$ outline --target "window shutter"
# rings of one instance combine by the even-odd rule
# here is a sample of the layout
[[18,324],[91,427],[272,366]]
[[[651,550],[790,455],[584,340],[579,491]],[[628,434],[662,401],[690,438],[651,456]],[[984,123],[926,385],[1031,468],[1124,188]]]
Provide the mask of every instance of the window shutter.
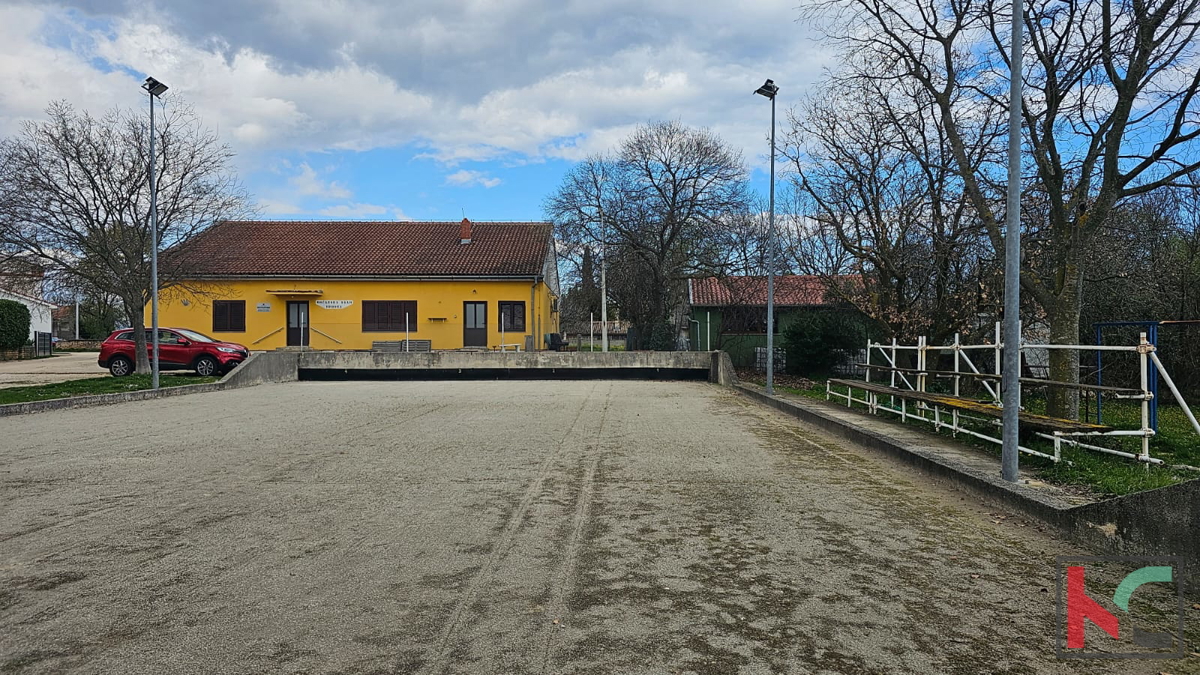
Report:
[[214,301],[213,306],[213,331],[225,331],[228,324],[228,306],[223,301]]
[[230,315],[231,330],[242,332],[246,331],[246,319],[245,314],[246,304],[244,300],[240,301],[231,302]]

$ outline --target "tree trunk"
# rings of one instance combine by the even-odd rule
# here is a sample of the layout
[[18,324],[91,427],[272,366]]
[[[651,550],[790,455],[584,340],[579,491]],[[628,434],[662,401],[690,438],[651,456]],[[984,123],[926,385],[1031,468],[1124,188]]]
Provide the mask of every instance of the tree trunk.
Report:
[[135,343],[136,365],[136,372],[142,374],[151,374],[151,366],[147,346],[145,323],[145,310],[140,296],[133,300],[127,299],[124,302],[126,310],[126,315],[133,330],[133,335]]
[[[1068,263],[1064,272],[1066,278],[1063,291],[1049,316],[1050,330],[1050,343],[1055,344],[1080,344],[1081,292],[1082,275],[1077,265]],[[1049,352],[1049,380],[1079,384],[1079,350],[1066,350],[1056,349]],[[1047,393],[1047,415],[1072,420],[1079,420],[1079,390],[1070,388],[1049,387]]]

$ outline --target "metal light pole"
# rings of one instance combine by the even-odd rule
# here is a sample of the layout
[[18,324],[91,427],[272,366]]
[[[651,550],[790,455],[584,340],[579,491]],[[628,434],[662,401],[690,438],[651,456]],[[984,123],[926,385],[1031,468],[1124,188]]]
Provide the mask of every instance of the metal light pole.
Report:
[[602,187],[606,177],[602,175],[599,179],[598,210],[602,237],[601,246],[601,296],[602,352],[607,353],[609,349],[607,318],[606,255],[607,229],[604,221]]
[[609,348],[607,318],[607,301],[606,278],[606,251],[605,246],[602,242],[601,249],[601,277],[602,309],[601,313],[602,317],[602,352],[608,352]]
[[1002,477],[1005,481],[1016,482],[1019,478],[1019,413],[1021,400],[1020,369],[1020,258],[1021,136],[1023,15],[1022,0],[1012,0],[1012,10],[1010,76],[1010,96],[1007,205],[1005,243],[1005,260],[1003,336],[1004,346],[1003,356]]
[[150,201],[151,260],[152,308],[152,389],[158,390],[160,386],[159,336],[158,313],[159,308],[158,289],[158,238],[156,201],[154,100],[168,89],[167,85],[163,84],[152,77],[147,77],[142,87],[149,94],[150,114],[150,142],[149,165]]
[[774,216],[775,206],[774,194],[775,188],[775,156],[776,152],[775,137],[775,100],[779,89],[770,78],[763,85],[753,93],[769,98],[771,102],[771,142],[769,203],[770,209],[768,239],[769,253],[767,257],[768,272],[767,303],[767,319],[766,323],[767,339],[766,372],[766,392],[773,395],[774,327],[774,273],[776,265],[776,249]]

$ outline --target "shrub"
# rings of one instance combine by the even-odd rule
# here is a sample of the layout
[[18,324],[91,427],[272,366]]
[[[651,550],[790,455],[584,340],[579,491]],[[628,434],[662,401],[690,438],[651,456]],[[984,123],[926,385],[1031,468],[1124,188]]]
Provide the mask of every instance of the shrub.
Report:
[[869,335],[871,327],[868,319],[855,310],[838,308],[807,311],[801,313],[787,325],[783,332],[783,346],[786,351],[787,372],[800,375],[829,374],[842,358],[842,350],[862,349]]
[[31,319],[29,309],[23,304],[12,300],[0,299],[0,350],[16,350],[28,344]]

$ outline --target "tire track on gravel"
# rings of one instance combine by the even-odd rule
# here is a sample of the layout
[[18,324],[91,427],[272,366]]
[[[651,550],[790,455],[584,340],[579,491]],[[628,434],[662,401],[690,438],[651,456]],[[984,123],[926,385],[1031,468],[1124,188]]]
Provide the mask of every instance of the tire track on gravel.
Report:
[[540,465],[534,478],[524,491],[517,507],[509,517],[490,555],[480,571],[473,576],[451,615],[437,644],[437,651],[428,664],[418,672],[425,673],[441,673],[448,667],[452,643],[462,624],[464,616],[468,610],[483,594],[492,581],[503,559],[512,547],[527,513],[534,502],[542,492],[543,486],[554,465],[560,457],[567,442],[574,432],[591,402],[598,383],[589,390],[567,430],[559,440],[554,451],[548,454]]
[[611,404],[612,384],[609,383],[596,435],[595,445],[584,456],[585,469],[580,483],[571,530],[564,552],[562,567],[553,588],[547,616],[554,618],[554,622],[546,625],[546,642],[543,654],[542,673],[550,672],[557,645],[556,632],[564,627],[568,610],[566,598],[574,587],[584,532],[589,521],[592,501],[595,490],[596,475],[603,457],[604,443],[604,427]]

